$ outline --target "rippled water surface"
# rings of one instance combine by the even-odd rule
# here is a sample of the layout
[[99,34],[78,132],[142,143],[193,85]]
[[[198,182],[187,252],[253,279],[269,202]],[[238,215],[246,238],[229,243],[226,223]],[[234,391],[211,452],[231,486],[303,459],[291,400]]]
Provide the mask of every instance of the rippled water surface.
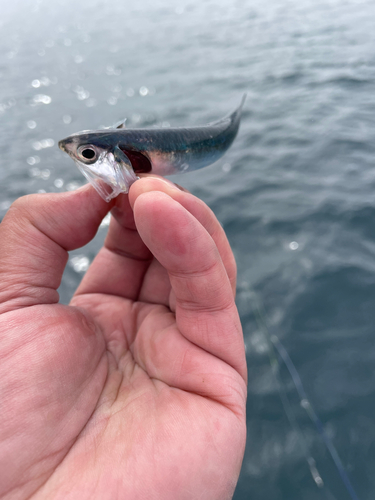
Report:
[[[76,167],[56,146],[58,140],[78,130],[108,126],[127,116],[129,126],[201,124],[220,117],[235,107],[244,91],[248,93],[240,134],[225,158],[213,167],[175,179],[209,204],[227,231],[237,259],[239,271],[238,302],[244,328],[249,367],[248,444],[235,499],[272,500],[351,499],[319,433],[300,404],[300,398],[284,363],[280,362],[278,375],[269,362],[276,359],[271,340],[277,335],[298,370],[308,398],[324,424],[325,431],[336,448],[360,500],[375,498],[375,365],[374,331],[375,319],[375,3],[371,0],[332,0],[202,1],[142,0],[138,2],[93,0],[80,2],[66,1],[12,2],[2,6],[0,28],[0,216],[4,215],[12,201],[25,193],[72,190],[84,182]],[[67,301],[104,239],[107,224],[105,220],[95,240],[83,249],[72,253],[60,291],[63,303]],[[317,471],[306,464],[309,457],[315,459]]]

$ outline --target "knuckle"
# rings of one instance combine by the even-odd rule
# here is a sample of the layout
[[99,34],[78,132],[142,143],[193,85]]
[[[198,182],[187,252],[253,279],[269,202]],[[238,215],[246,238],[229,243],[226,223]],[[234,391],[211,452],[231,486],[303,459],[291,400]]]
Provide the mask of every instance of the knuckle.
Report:
[[8,217],[17,218],[15,219],[23,218],[31,212],[31,207],[35,202],[38,195],[32,194],[30,195],[26,195],[19,198],[14,201],[10,207],[6,215]]

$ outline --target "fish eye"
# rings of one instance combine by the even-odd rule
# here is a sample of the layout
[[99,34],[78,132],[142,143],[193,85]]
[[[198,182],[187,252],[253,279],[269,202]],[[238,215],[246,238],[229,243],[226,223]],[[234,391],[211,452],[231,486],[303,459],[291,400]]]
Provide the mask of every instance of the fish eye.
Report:
[[84,145],[86,146],[81,146],[78,150],[78,155],[84,160],[95,160],[97,156],[96,150],[90,145]]

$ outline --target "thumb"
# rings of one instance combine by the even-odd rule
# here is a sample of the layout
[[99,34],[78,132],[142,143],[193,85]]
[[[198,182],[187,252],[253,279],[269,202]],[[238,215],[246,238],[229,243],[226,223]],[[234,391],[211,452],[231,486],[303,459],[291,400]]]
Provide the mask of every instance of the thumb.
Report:
[[57,289],[60,285],[62,274],[68,259],[68,251],[78,248],[86,244],[94,237],[101,221],[112,206],[101,199],[91,186],[86,186],[74,192],[41,194],[30,195],[20,198],[13,203],[0,225],[0,313],[36,304],[56,303],[59,299]]

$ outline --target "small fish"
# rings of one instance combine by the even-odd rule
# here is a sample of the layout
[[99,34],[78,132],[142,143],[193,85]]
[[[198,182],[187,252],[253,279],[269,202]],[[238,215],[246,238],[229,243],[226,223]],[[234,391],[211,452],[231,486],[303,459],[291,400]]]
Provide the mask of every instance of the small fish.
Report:
[[204,126],[180,128],[161,128],[125,129],[125,121],[113,129],[107,129],[96,131],[84,131],[76,133],[58,142],[59,147],[73,159],[82,173],[96,189],[102,198],[108,202],[122,192],[127,193],[131,185],[139,178],[136,174],[151,173],[163,176],[181,172],[185,172],[200,169],[213,163],[221,157],[231,145],[238,131],[242,109],[246,96],[245,94],[238,108],[232,113],[222,119]]

